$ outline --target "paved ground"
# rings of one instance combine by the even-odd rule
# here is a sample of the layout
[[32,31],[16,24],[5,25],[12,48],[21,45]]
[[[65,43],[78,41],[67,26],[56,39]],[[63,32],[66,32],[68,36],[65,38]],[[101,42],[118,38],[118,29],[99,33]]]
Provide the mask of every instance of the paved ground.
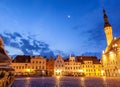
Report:
[[99,78],[89,77],[91,78],[85,77],[56,77],[58,78],[52,77],[36,77],[38,78],[32,77],[28,77],[24,78],[15,78],[15,80],[12,86],[13,87],[120,87],[120,78],[108,78],[102,77],[104,78]]

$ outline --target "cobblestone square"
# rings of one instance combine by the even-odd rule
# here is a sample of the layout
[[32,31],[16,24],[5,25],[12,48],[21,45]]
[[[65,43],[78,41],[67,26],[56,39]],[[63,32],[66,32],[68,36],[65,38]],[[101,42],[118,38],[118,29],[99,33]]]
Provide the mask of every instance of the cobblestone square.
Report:
[[33,77],[25,77],[27,78],[22,77],[20,78],[15,78],[15,80],[12,86],[13,87],[120,87],[120,78],[116,78],[110,77],[109,78],[103,77],[99,78],[93,77],[35,77],[37,78]]

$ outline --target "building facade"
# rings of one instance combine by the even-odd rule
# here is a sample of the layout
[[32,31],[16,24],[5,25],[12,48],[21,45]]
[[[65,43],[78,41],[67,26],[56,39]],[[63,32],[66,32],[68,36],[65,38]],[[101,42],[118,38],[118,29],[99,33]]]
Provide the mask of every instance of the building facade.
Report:
[[36,74],[37,75],[46,75],[46,58],[44,58],[40,56],[33,56],[31,59],[31,69],[30,70],[31,72]]
[[107,45],[105,49],[102,54],[102,58],[101,59],[103,67],[103,75],[106,76],[120,77],[120,37],[117,38],[113,37],[112,31],[112,27],[109,22],[108,19],[107,15],[106,14],[105,10],[103,10],[104,16],[104,29],[106,37]]
[[54,61],[53,57],[50,57],[48,61],[47,62],[46,68],[47,72],[47,75],[50,76],[54,75]]
[[69,59],[65,59],[64,61],[65,65],[65,68],[64,75],[69,76],[81,76],[82,75],[81,70],[81,63],[77,61],[76,61],[75,57],[70,56]]
[[64,74],[65,67],[63,66],[65,66],[63,58],[59,55],[58,55],[54,63],[54,75],[57,76],[63,76]]
[[98,57],[92,56],[76,56],[76,58],[80,63],[81,61],[81,72],[83,76],[102,76],[101,70],[102,72],[102,66],[100,62],[97,58]]
[[24,56],[20,55],[17,55],[19,56],[16,56],[12,62],[11,67],[12,65],[12,69],[13,67],[15,71],[15,75],[27,75],[30,71],[30,64],[31,56],[27,56],[23,55]]
[[16,76],[17,75],[35,75],[33,74],[38,75],[45,75],[46,73],[46,59],[40,56],[31,56],[23,55],[19,55],[15,57],[13,61],[11,66],[15,69]]

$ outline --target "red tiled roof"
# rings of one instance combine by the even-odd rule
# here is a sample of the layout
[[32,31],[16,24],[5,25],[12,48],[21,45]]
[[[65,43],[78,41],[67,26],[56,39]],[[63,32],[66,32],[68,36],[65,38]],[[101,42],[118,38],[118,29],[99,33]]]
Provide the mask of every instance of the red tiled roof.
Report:
[[93,64],[100,64],[100,61],[98,60],[96,56],[76,56],[76,60],[79,62],[84,63],[84,61],[93,61]]

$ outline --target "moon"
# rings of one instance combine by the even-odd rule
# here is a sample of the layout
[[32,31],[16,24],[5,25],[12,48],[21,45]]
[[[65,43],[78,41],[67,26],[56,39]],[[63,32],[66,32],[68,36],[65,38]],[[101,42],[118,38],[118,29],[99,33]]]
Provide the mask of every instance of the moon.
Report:
[[71,16],[70,15],[67,16],[70,20]]

